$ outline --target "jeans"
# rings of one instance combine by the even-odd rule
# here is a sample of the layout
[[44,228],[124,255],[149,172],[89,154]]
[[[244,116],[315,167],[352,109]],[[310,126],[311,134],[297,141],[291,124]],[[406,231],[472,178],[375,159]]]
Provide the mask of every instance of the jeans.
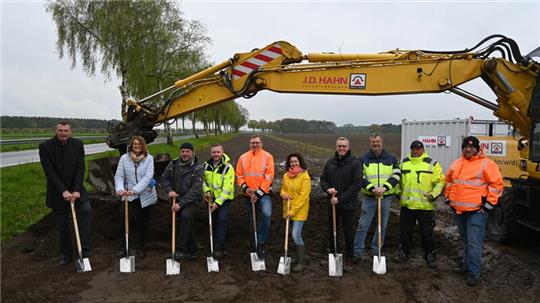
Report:
[[177,248],[180,252],[189,253],[196,253],[198,249],[196,240],[194,232],[192,226],[192,218],[197,208],[197,204],[192,204],[182,208],[176,213],[177,224],[176,229]]
[[[257,231],[257,244],[265,244],[269,234],[271,220],[272,206],[271,196],[267,195],[263,195],[255,204],[256,211]],[[252,217],[252,204],[250,198],[246,197],[244,200],[244,202],[248,215],[250,226],[253,226]]]
[[227,227],[227,221],[230,205],[231,200],[225,200],[223,204],[216,209],[212,214],[213,216],[213,220],[216,219],[217,223],[215,229],[215,238],[217,246],[223,249],[225,244],[225,240]]
[[481,263],[483,243],[485,234],[485,226],[488,218],[488,214],[484,212],[478,211],[478,212],[456,215],[455,218],[459,233],[464,245],[464,263],[467,269],[468,275],[474,278],[479,278],[481,270]]
[[292,225],[292,237],[294,242],[296,246],[300,246],[304,245],[304,242],[301,234],[302,232],[303,226],[305,221],[302,221],[292,220],[293,224]]
[[345,257],[348,259],[352,259],[354,254],[354,210],[348,210],[336,209],[336,225],[337,249],[334,245],[333,228],[332,208],[329,204],[328,210],[329,242],[329,252],[336,252],[339,248],[339,223],[341,220],[345,242]]
[[409,254],[413,244],[413,233],[417,220],[420,229],[422,244],[424,251],[424,257],[425,257],[435,251],[435,243],[433,233],[433,229],[435,225],[434,215],[432,210],[411,210],[406,207],[401,207],[400,216],[400,248],[404,253]]
[[[55,210],[53,211],[59,234],[61,254],[66,257],[72,257],[73,251],[72,234],[70,232],[70,227],[72,223],[71,210]],[[86,252],[90,250],[90,237],[91,217],[92,209],[89,201],[77,201],[75,204],[75,208],[81,243],[82,250]]]
[[[365,240],[373,219],[377,214],[377,198],[373,196],[366,196],[362,204],[362,210],[361,215],[358,221],[358,226],[356,232],[354,248],[354,255],[358,256],[362,256],[365,248]],[[383,196],[381,200],[381,212],[382,222],[381,231],[382,229],[381,238],[381,250],[383,245],[385,236],[385,232],[389,217],[391,202],[393,198],[393,195]],[[372,251],[378,251],[378,231],[376,228],[371,244]]]

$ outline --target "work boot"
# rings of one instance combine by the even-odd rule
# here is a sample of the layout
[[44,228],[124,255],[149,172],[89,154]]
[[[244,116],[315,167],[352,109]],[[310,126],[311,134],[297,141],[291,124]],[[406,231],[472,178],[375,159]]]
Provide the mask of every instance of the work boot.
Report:
[[296,250],[297,256],[297,260],[298,260],[297,264],[293,267],[293,272],[301,272],[303,271],[305,267],[306,255],[305,246],[303,245],[299,245]]
[[221,259],[224,255],[224,250],[222,246],[220,245],[216,245],[216,248],[214,249],[213,256],[214,257],[218,259]]
[[467,272],[467,268],[465,263],[462,259],[462,262],[461,260],[455,269],[454,269],[456,273],[465,273]]
[[136,251],[136,256],[139,258],[144,259],[146,257],[145,250],[142,248],[137,248]]
[[67,255],[62,255],[60,259],[60,266],[65,266],[71,263],[72,261],[72,257]]
[[468,277],[466,283],[469,286],[475,286],[479,284],[480,283],[480,279],[479,277],[469,276]]
[[353,264],[352,260],[347,258],[347,259],[344,260],[343,268],[343,272],[349,273],[352,272],[353,268]]
[[362,256],[360,255],[354,255],[353,259],[353,263],[356,264],[360,263],[362,260]]
[[427,264],[430,268],[435,269],[437,268],[436,259],[436,254],[434,251],[426,255],[425,259]]
[[263,260],[264,260],[266,253],[265,249],[264,248],[264,244],[259,243],[257,246],[256,254],[257,254],[258,259]]
[[406,252],[401,249],[398,252],[398,253],[393,259],[394,262],[399,263],[403,263],[407,262],[410,258],[409,253]]

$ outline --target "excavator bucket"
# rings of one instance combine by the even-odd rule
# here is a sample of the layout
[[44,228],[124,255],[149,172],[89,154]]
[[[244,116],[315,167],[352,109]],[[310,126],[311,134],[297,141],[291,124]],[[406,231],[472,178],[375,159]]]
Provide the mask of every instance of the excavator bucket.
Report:
[[[118,164],[119,158],[115,157],[107,157],[89,161],[88,166],[88,176],[87,180],[95,190],[101,193],[113,195],[115,192],[114,177]],[[170,154],[159,154],[154,157],[154,175],[158,180],[168,164],[171,160]],[[161,197],[167,197],[162,195],[162,191],[158,189],[158,194]]]

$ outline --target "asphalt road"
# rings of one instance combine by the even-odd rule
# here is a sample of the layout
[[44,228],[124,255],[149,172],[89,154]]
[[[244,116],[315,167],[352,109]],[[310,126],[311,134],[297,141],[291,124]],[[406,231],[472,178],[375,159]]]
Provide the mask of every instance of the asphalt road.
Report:
[[[39,162],[39,152],[36,148],[35,150],[29,150],[9,152],[4,152],[0,153],[0,167],[5,167],[17,165],[26,163]],[[96,144],[89,144],[84,146],[86,155],[98,153],[111,150],[115,150],[110,148],[104,143],[98,143]],[[165,143],[167,138],[157,138],[152,144],[161,143]],[[182,136],[174,137],[175,141],[193,137],[193,134],[188,136]]]

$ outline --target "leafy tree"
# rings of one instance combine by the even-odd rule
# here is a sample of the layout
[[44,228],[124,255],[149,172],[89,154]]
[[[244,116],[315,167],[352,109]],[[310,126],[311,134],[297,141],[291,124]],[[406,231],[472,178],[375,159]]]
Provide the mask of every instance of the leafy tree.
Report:
[[185,20],[175,2],[169,0],[147,1],[103,1],[81,0],[58,0],[48,2],[47,8],[56,24],[58,33],[57,50],[61,58],[67,53],[72,62],[72,67],[76,67],[78,58],[83,69],[88,75],[93,75],[99,63],[100,71],[108,77],[115,75],[121,79],[120,92],[122,99],[122,109],[125,109],[125,102],[130,95],[142,96],[160,89],[165,82],[172,82],[170,78],[176,78],[184,72],[191,73],[199,67],[203,52],[203,47],[210,41],[204,34],[204,29],[200,23]]

